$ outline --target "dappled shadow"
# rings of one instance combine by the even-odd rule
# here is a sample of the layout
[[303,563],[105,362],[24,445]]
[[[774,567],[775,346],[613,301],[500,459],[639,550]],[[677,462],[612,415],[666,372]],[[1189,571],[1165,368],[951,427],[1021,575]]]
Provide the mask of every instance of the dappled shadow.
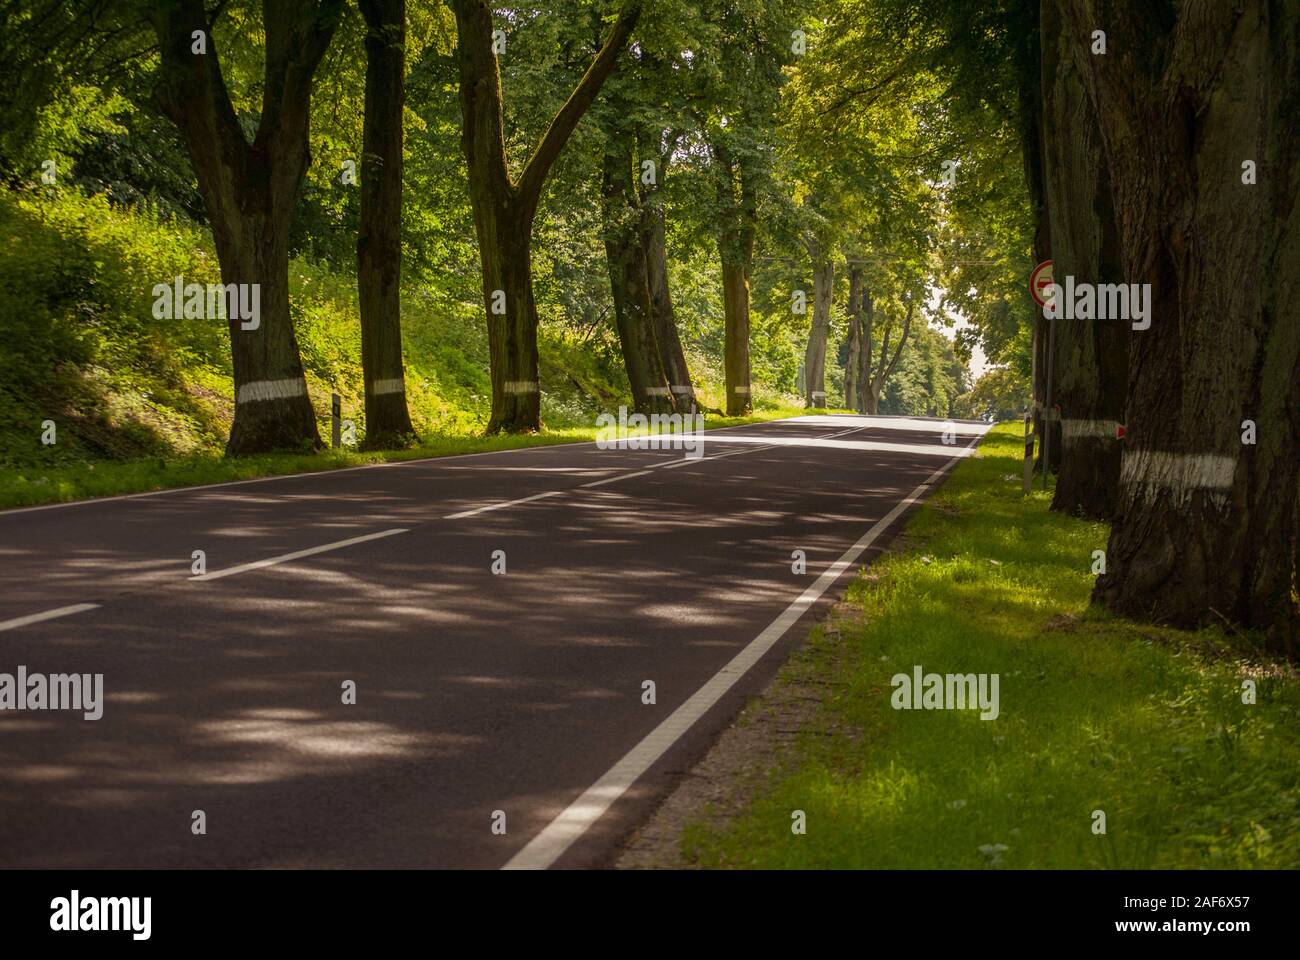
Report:
[[[108,703],[101,721],[60,712],[0,716],[0,863],[6,866],[385,866],[498,865],[727,662],[937,465],[929,455],[790,445],[664,470],[680,452],[544,447],[521,454],[449,461],[183,494],[30,515],[0,563],[40,570],[36,585],[59,603],[80,602],[66,586],[93,583],[96,570],[123,593],[104,592],[99,610],[0,633],[0,670],[103,673]],[[396,525],[410,532],[218,580],[190,581],[189,551],[207,542],[210,570]],[[555,489],[566,494],[458,520],[443,518],[466,507]],[[588,490],[577,484],[649,465],[650,473]],[[207,813],[207,836],[190,834],[191,811]],[[508,835],[490,833],[493,810],[507,812]],[[792,573],[791,552],[806,551],[807,573]],[[494,550],[505,550],[507,574],[491,573]],[[356,683],[356,705],[342,703],[343,682]],[[646,680],[655,682],[657,704],[641,702]],[[27,595],[21,613],[41,608]]]

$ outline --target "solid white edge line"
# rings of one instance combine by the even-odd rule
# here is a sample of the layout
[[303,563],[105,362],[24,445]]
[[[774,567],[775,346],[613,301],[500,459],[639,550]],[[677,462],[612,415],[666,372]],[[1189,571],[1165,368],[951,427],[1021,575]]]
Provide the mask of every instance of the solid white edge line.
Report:
[[256,569],[264,568],[370,541],[408,532],[408,528],[394,528],[387,530],[368,534],[260,560],[217,571],[189,577],[190,581],[209,581],[226,577]]
[[44,612],[11,619],[4,621],[0,621],[0,631],[6,631],[28,625],[98,608],[101,604],[93,603],[81,603],[53,609]]
[[[754,666],[760,661],[796,622],[909,506],[919,501],[923,493],[953,465],[964,458],[964,454],[951,458],[878,521],[767,627],[700,688],[503,865],[502,869],[546,869],[556,862],[608,809]],[[968,450],[982,438],[980,434],[962,449]]]

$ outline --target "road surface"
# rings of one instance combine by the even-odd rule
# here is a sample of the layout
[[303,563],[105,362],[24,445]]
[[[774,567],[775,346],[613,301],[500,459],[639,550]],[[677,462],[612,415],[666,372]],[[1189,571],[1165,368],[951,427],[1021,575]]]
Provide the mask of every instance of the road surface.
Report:
[[[0,513],[0,674],[103,674],[103,717],[94,721],[73,710],[0,710],[0,867],[575,867],[608,865],[621,843],[763,684],[851,574],[883,546],[903,515],[984,432],[984,424],[958,422],[955,444],[943,443],[942,422],[921,419],[814,416],[709,432],[699,460],[675,450],[598,449],[594,444],[552,446],[361,468]],[[807,573],[791,572],[795,550],[806,551]],[[206,574],[192,573],[196,549],[205,553]],[[504,551],[505,574],[493,574],[494,551]],[[194,811],[203,811],[206,833],[194,833]],[[343,703],[346,682],[355,684],[355,704]],[[643,703],[646,681],[654,682],[654,704]]]

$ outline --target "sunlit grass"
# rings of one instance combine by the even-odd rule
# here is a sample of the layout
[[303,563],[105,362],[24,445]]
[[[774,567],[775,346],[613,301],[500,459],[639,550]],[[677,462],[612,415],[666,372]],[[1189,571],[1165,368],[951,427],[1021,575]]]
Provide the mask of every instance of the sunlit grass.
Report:
[[[1021,498],[1019,424],[998,426],[907,526],[908,547],[879,561],[853,583],[848,596],[863,618],[842,623],[838,640],[819,630],[786,670],[834,681],[798,745],[729,823],[696,822],[683,835],[683,853],[706,866],[891,868],[1227,868],[1300,866],[1300,686],[1292,669],[1263,658],[1254,639],[1214,629],[1191,633],[1133,624],[1090,610],[1092,551],[1106,547],[1107,527],[1050,513],[1044,491]],[[889,678],[918,664],[927,672],[1000,674],[1000,717],[983,722],[976,711],[894,711]],[[1257,682],[1257,704],[1242,704],[1242,680]],[[791,833],[793,810],[807,813],[807,835]],[[1092,832],[1096,809],[1106,814],[1106,834]]]

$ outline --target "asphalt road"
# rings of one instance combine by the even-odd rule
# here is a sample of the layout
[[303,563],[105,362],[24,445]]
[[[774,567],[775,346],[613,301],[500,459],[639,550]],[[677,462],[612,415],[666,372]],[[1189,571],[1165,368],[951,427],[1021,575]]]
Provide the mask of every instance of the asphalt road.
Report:
[[[905,512],[986,428],[959,421],[956,444],[944,444],[938,420],[822,416],[709,432],[701,460],[677,450],[602,450],[588,443],[396,464],[0,513],[0,672],[104,674],[103,717],[87,721],[79,711],[0,711],[0,867],[601,867],[767,678],[851,574],[884,545]],[[194,550],[206,551],[206,577],[192,574]],[[806,551],[807,573],[792,573],[793,550]],[[343,704],[344,681],[356,684],[356,704]],[[195,810],[205,814],[206,834],[191,832]],[[505,551],[505,574],[491,572],[496,550]],[[642,703],[645,680],[655,682],[655,704]]]

